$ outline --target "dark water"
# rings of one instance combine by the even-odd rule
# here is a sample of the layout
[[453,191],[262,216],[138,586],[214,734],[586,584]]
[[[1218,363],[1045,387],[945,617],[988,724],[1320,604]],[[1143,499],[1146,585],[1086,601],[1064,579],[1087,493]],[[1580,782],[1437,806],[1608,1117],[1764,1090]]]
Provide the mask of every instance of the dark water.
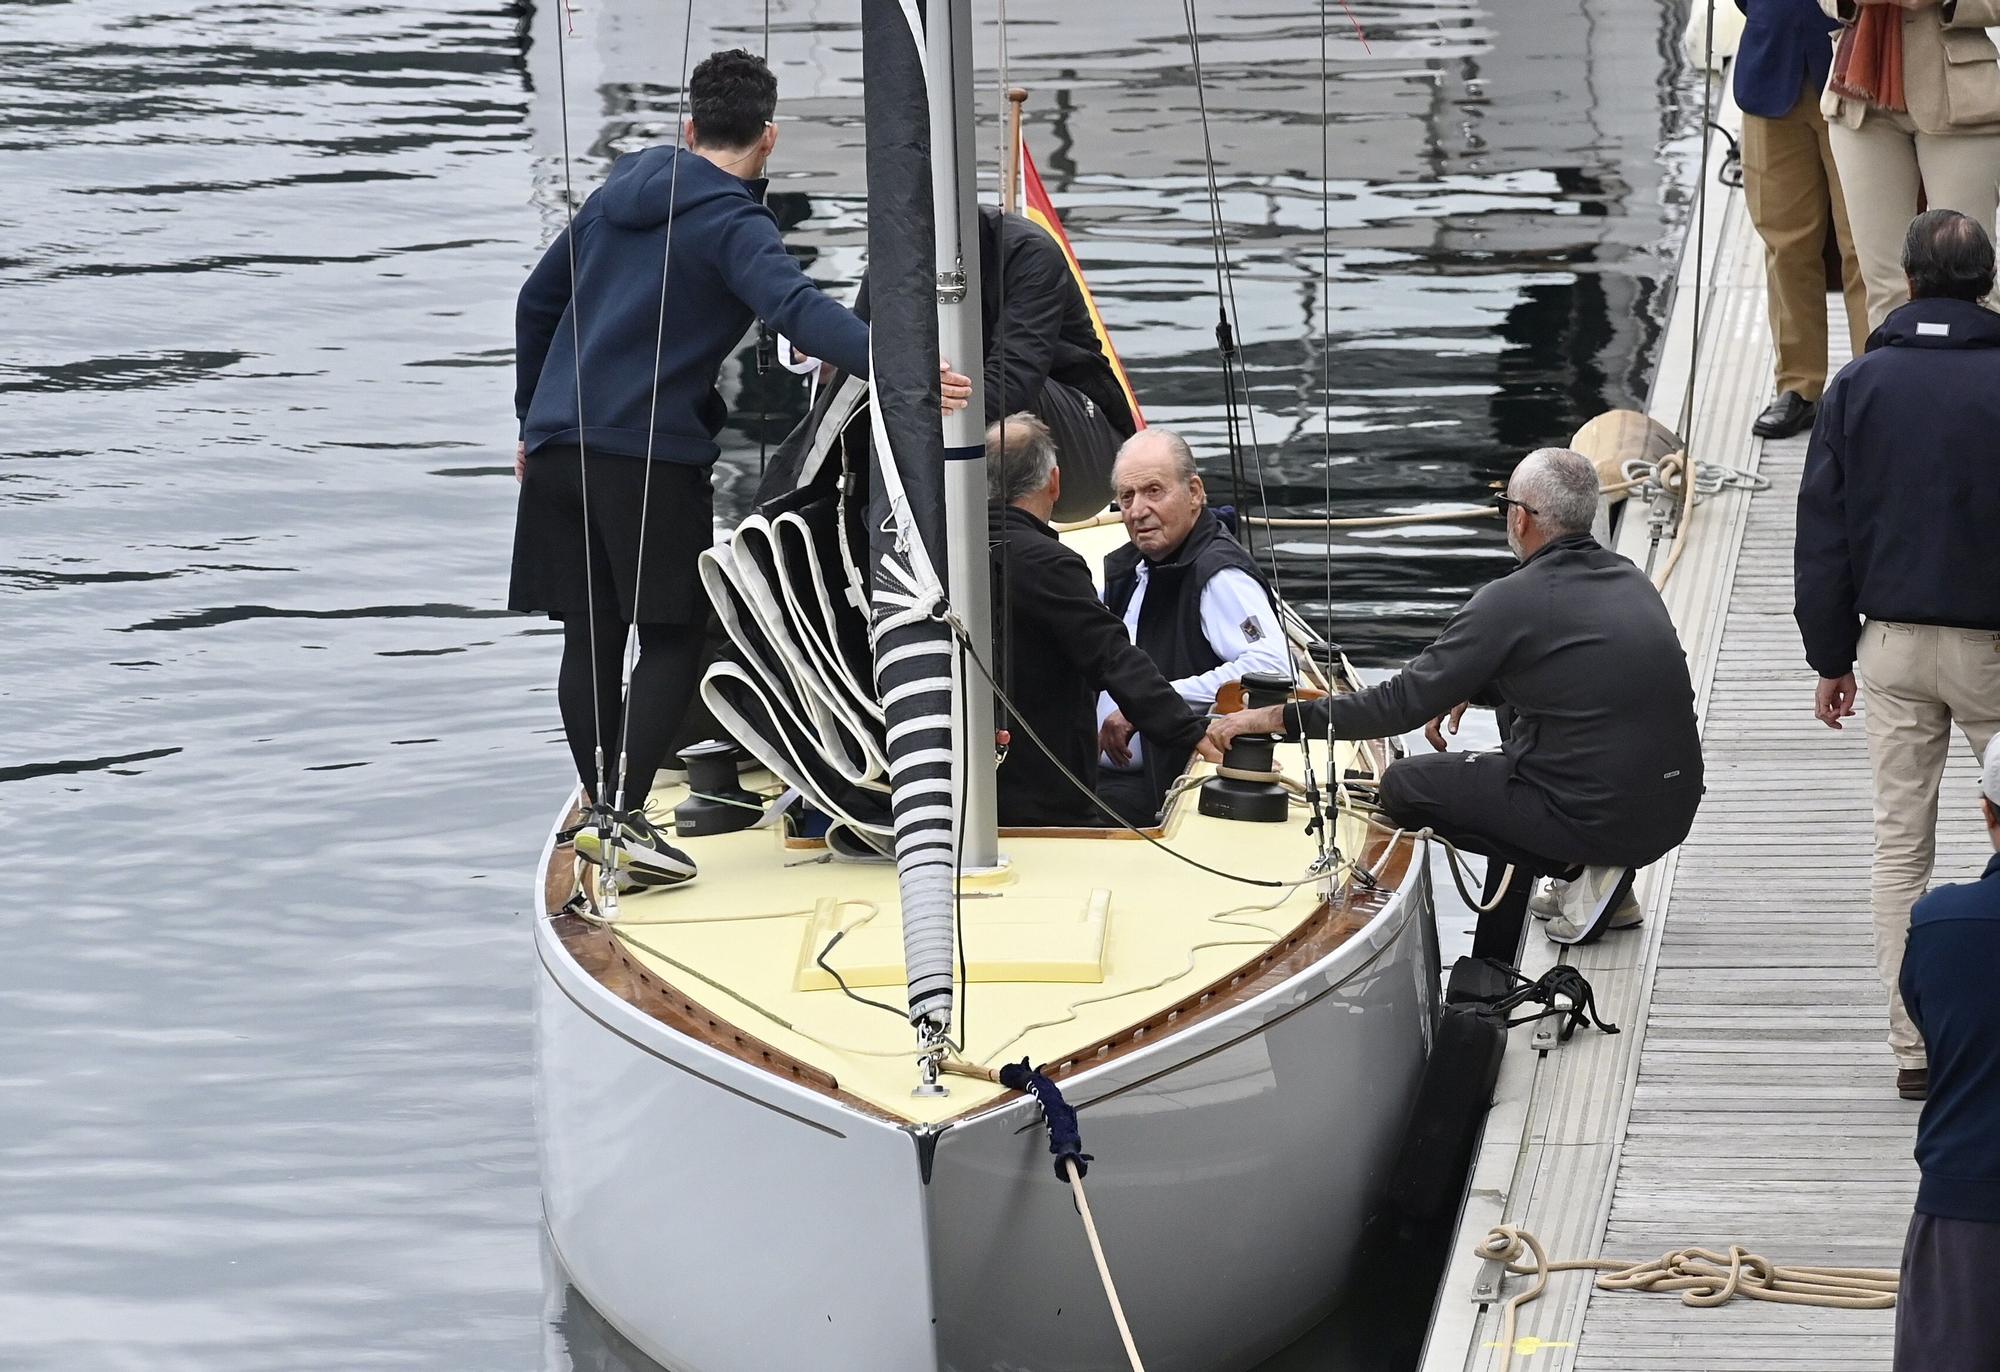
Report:
[[[501,612],[511,515],[511,295],[561,211],[553,13],[520,5],[0,0],[0,867],[11,879],[0,1025],[8,1050],[0,1134],[0,1365],[11,1369],[586,1368],[629,1366],[540,1270],[529,1055],[529,857],[567,776],[550,691],[556,647],[540,625]],[[1272,0],[1204,16],[1207,89],[1265,489],[1273,506],[1317,508],[1326,450],[1339,513],[1412,509],[1472,499],[1513,457],[1643,393],[1662,309],[1690,119],[1671,42],[1678,7],[1619,0],[1357,1],[1373,52],[1334,28],[1330,436],[1322,431],[1318,19],[1310,5]],[[1186,428],[1227,496],[1199,128],[1178,6],[1009,0],[1011,79],[1032,87],[1030,138],[1152,419]],[[774,3],[769,45],[786,91],[778,186],[815,275],[844,286],[861,266],[858,58],[851,3]],[[1495,530],[1340,537],[1329,608],[1315,541],[1287,579],[1363,661],[1396,661],[1506,558]],[[569,108],[580,182],[672,121],[683,9],[663,0],[616,0],[578,12]],[[737,509],[799,394],[731,366],[738,411],[720,484]],[[765,42],[759,6],[711,4],[695,16],[695,48]]]

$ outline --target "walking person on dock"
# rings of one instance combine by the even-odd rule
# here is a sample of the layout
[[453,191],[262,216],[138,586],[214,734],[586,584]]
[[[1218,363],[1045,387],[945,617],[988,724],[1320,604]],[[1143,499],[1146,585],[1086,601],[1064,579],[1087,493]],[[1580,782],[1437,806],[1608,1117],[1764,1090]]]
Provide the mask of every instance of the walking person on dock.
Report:
[[1742,154],[1746,205],[1764,247],[1767,307],[1776,353],[1775,398],[1753,423],[1754,434],[1769,439],[1785,438],[1809,429],[1829,372],[1824,246],[1830,226],[1839,246],[1852,356],[1863,352],[1868,331],[1866,295],[1825,118],[1818,105],[1833,60],[1829,35],[1840,27],[1812,0],[1735,0],[1746,21],[1733,66],[1734,94],[1743,114]]
[[[1996,851],[1977,882],[1944,886],[1920,899],[1911,912],[1908,944],[1900,976],[1901,995],[1929,1050],[1930,1093],[1919,1120],[1915,1151],[1922,1178],[1904,1250],[1896,1319],[1895,1372],[1991,1372],[2000,1366],[2000,1306],[1991,1295],[1992,1274],[2000,1268],[2000,996],[1994,993],[1994,970],[2000,967],[2000,851]],[[2000,849],[2000,738],[1984,749],[1979,809],[1993,847]]]
[[[1360,692],[1223,715],[1211,727],[1210,738],[1222,747],[1239,734],[1283,730],[1353,740],[1393,737],[1423,725],[1437,753],[1392,761],[1380,780],[1379,805],[1390,821],[1407,828],[1429,827],[1455,844],[1489,856],[1487,886],[1472,953],[1516,962],[1533,874],[1581,873],[1567,885],[1546,930],[1556,943],[1585,943],[1641,919],[1630,889],[1637,870],[1658,860],[1687,837],[1702,794],[1703,767],[1686,656],[1659,592],[1633,562],[1599,545],[1590,533],[1601,495],[1591,460],[1567,449],[1539,449],[1520,461],[1500,499],[1519,566],[1478,590],[1435,640],[1394,677]],[[1452,754],[1442,751],[1468,703],[1502,707],[1504,745],[1499,752]],[[1501,879],[1510,864],[1517,870],[1503,889]]]
[[[644,802],[695,695],[709,610],[698,576],[698,556],[714,542],[711,475],[727,410],[716,385],[722,364],[756,317],[857,376],[869,372],[868,326],[817,288],[787,252],[764,198],[763,174],[776,142],[776,80],[762,59],[740,49],[710,55],[691,74],[683,147],[655,147],[623,156],[530,273],[517,303],[516,410],[522,427],[514,467],[521,483],[509,608],[544,612],[563,624],[564,647],[557,694],[567,740],[591,809],[574,840],[585,857],[606,851],[615,828],[621,868],[631,880],[661,884],[689,879],[696,867],[645,819]],[[944,409],[964,408],[971,382],[941,366]],[[620,683],[628,631],[636,625],[639,650],[625,701]]]
[[1976,303],[1994,288],[1995,256],[1990,236],[1977,222],[1951,209],[1920,214],[1908,225],[1903,260],[1910,296],[1871,337],[1871,350],[1844,369],[1828,388],[1806,457],[1798,502],[1795,554],[1795,611],[1808,662],[1818,675],[1815,716],[1834,730],[1856,711],[1856,667],[1868,699],[1865,722],[1875,793],[1871,902],[1879,969],[1889,999],[1889,1043],[1902,1096],[1921,1100],[1927,1086],[1925,1045],[1897,990],[1911,908],[1927,887],[1934,861],[1939,787],[1954,723],[1979,754],[2000,729],[2000,459],[2000,317]]
[[1824,12],[1842,25],[1822,103],[1866,289],[1870,329],[1879,328],[1893,309],[1908,298],[1898,255],[1904,227],[1921,206],[1954,209],[1976,220],[1991,237],[2000,196],[2000,55],[1984,28],[2000,24],[2000,0],[1818,0]]

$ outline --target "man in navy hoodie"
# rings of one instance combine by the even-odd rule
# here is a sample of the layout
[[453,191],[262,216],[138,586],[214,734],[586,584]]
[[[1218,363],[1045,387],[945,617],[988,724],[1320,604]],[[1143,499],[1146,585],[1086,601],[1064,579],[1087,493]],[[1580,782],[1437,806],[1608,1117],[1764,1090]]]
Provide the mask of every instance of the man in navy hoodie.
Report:
[[[1920,1117],[1915,1151],[1922,1178],[1904,1252],[1896,1325],[1896,1372],[1989,1372],[2000,1367],[2000,1304],[1991,1297],[1992,1273],[2000,1268],[2000,997],[1993,986],[2000,971],[2000,851],[1977,882],[1942,887],[1915,903],[1900,977],[1904,1000],[1929,1049],[1930,1094]],[[1994,848],[2000,850],[2000,738],[1984,751],[1980,810]]]
[[1808,662],[1818,675],[1815,716],[1835,730],[1855,712],[1857,668],[1869,694],[1865,725],[1875,790],[1871,900],[1878,964],[1889,1002],[1889,1045],[1897,1061],[1897,1091],[1907,1099],[1924,1098],[1926,1047],[1897,990],[1910,911],[1932,876],[1940,780],[1956,728],[1979,755],[2000,728],[2000,453],[2000,316],[1978,304],[1994,287],[1995,251],[1983,227],[1956,211],[1937,209],[1918,215],[1910,224],[1903,259],[1912,299],[1893,311],[1826,391],[1806,457],[1797,508],[1795,610]]
[[[703,60],[690,79],[683,148],[655,147],[621,157],[527,278],[518,298],[515,405],[522,426],[515,471],[521,483],[509,608],[547,613],[565,626],[558,699],[573,760],[593,807],[574,840],[585,857],[602,855],[615,828],[622,878],[633,884],[671,884],[694,876],[694,863],[665,842],[644,816],[644,800],[696,693],[708,610],[697,574],[698,556],[714,541],[711,469],[728,411],[716,385],[722,363],[758,317],[811,352],[858,376],[869,372],[868,328],[858,317],[817,289],[787,252],[764,198],[763,173],[777,139],[775,77],[753,53],[730,49]],[[971,383],[941,364],[942,408],[963,408]],[[632,626],[640,643],[627,701],[621,701],[621,662]]]

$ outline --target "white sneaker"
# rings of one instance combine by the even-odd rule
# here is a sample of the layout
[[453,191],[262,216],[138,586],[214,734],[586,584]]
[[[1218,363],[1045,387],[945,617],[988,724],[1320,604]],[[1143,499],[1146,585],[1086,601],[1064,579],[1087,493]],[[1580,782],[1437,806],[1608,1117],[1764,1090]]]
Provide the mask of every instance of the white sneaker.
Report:
[[[1572,882],[1558,878],[1547,878],[1531,899],[1528,908],[1532,916],[1539,920],[1548,920],[1562,915],[1562,902]],[[1634,888],[1611,913],[1607,928],[1614,930],[1635,927],[1643,923],[1644,911]]]
[[[1585,869],[1561,894],[1558,913],[1548,920],[1545,931],[1550,941],[1571,946],[1593,942],[1614,925],[1614,916],[1626,916],[1625,906],[1630,904],[1642,920],[1643,916],[1630,896],[1636,868],[1591,866]],[[1628,917],[1627,927],[1640,921]]]

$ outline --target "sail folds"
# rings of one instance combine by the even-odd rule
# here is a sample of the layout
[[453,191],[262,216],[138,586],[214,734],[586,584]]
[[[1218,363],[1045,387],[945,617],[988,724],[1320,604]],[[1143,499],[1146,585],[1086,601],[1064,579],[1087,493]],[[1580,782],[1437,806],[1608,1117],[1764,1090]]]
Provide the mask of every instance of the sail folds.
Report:
[[871,317],[871,417],[876,478],[871,489],[872,642],[876,680],[885,717],[911,1021],[944,1029],[951,1017],[957,820],[953,800],[954,732],[952,681],[954,635],[941,615],[945,603],[939,568],[945,548],[944,454],[939,412],[937,275],[923,35],[916,28],[916,5],[892,0],[863,0],[863,24]]

